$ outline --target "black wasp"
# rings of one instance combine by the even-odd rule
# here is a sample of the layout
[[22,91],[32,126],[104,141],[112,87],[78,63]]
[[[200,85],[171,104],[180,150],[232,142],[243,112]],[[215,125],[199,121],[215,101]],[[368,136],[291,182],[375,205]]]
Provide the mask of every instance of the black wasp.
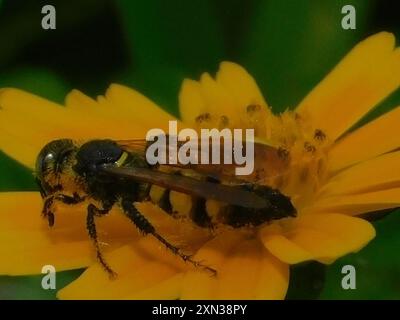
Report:
[[[95,218],[106,215],[116,204],[143,234],[151,235],[184,260],[215,274],[216,270],[201,264],[182,252],[179,248],[165,239],[135,206],[135,202],[152,201],[169,214],[174,215],[169,198],[169,191],[181,192],[190,196],[192,203],[189,218],[200,227],[213,228],[219,223],[236,228],[248,226],[257,226],[275,219],[279,219],[295,215],[296,211],[289,198],[277,190],[261,184],[239,181],[232,174],[228,166],[220,165],[206,165],[174,166],[174,172],[163,170],[169,165],[150,165],[146,160],[145,153],[148,143],[144,140],[119,141],[107,140],[94,140],[79,144],[69,139],[60,139],[48,143],[39,153],[36,163],[36,178],[44,201],[43,214],[48,220],[50,226],[54,225],[55,219],[53,204],[58,201],[69,205],[73,205],[88,200],[86,226],[90,237],[94,243],[98,260],[110,275],[115,274],[102,256],[97,236]],[[224,204],[218,213],[207,213],[206,202],[213,200]],[[158,199],[151,199],[151,190],[154,186],[163,187],[164,195]],[[258,144],[257,148],[261,150],[260,155],[280,151]],[[90,203],[91,198],[101,205]],[[259,161],[267,160],[255,158]]]

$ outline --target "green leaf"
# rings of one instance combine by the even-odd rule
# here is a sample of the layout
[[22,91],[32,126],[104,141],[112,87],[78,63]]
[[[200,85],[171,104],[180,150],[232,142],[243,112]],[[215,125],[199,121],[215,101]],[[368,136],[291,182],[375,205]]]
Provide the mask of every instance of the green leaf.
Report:
[[0,192],[9,191],[32,191],[37,190],[37,186],[34,180],[33,175],[30,169],[24,167],[8,156],[0,151],[0,174],[1,178],[0,183]]
[[[304,0],[290,1],[270,0],[268,1],[259,1],[251,25],[247,43],[243,48],[243,61],[245,65],[257,80],[271,106],[277,110],[282,110],[288,107],[293,107],[320,81],[351,47],[357,43],[364,28],[371,1],[355,0],[350,1],[344,0],[332,1]],[[355,6],[357,11],[357,30],[343,30],[341,26],[342,15],[341,8],[346,4],[351,4]]]
[[41,282],[44,275],[26,276],[12,276],[14,277],[4,276],[0,276],[0,300],[24,300],[28,299],[41,300],[47,300],[56,299],[57,292],[74,280],[84,271],[82,270],[74,270],[70,271],[58,272],[56,275],[56,290],[50,289],[46,290],[41,287]]
[[[377,233],[377,237],[366,247],[358,253],[352,254],[342,258],[327,268],[326,280],[324,288],[319,299],[400,299],[400,256],[398,252],[400,245],[399,227],[400,223],[400,210],[397,210],[388,216],[374,223]],[[342,288],[341,284],[342,278],[346,275],[341,273],[342,268],[346,265],[351,265],[355,267],[356,273],[356,290],[350,289],[346,290]]]
[[305,299],[317,299],[319,296],[324,286],[325,274],[326,270],[326,266],[317,262],[306,262],[301,264],[295,265],[290,266],[290,278],[288,291],[286,297],[287,300]]
[[217,66],[223,57],[224,48],[222,28],[216,14],[216,10],[213,1],[209,0],[179,1],[166,1],[162,0],[146,1],[139,1],[119,0],[118,2],[125,30],[125,37],[130,49],[132,65],[124,76],[133,87],[137,88],[159,103],[166,107],[170,111],[176,114],[178,92],[180,84],[185,77],[198,77],[201,72],[215,70]]
[[21,89],[51,100],[62,104],[66,95],[72,88],[65,83],[62,79],[52,72],[41,69],[33,68],[23,68],[12,71],[8,71],[8,75],[0,77],[0,87],[13,87]]
[[129,44],[135,66],[142,69],[158,66],[178,66],[183,70],[199,72],[210,69],[217,62],[221,59],[223,51],[223,41],[221,27],[215,13],[213,2],[209,0],[179,1],[165,1],[161,0],[147,1],[140,1],[118,0],[126,31],[126,39]]
[[[26,68],[15,71],[0,79],[0,87],[14,87],[22,89],[57,102],[62,103],[66,94],[69,90],[68,86],[55,74],[38,69],[30,68]],[[0,191],[29,190],[37,190],[32,173],[29,169],[22,166],[8,156],[1,152],[0,153],[0,174],[1,178],[0,183]]]

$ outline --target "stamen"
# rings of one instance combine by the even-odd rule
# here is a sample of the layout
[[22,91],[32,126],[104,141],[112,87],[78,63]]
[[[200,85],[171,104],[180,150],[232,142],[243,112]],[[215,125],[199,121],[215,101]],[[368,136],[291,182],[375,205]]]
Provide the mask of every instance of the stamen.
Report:
[[314,139],[319,141],[321,142],[325,140],[326,139],[326,135],[325,134],[322,130],[318,129],[316,129],[314,135]]
[[229,124],[229,118],[227,116],[223,115],[220,118],[220,128],[227,128]]
[[201,114],[195,118],[195,121],[199,124],[204,123],[202,122],[207,122],[211,120],[211,116],[209,112]]
[[306,151],[311,153],[315,153],[316,149],[316,147],[310,143],[309,142],[305,142],[304,145],[304,147]]
[[252,115],[257,112],[260,111],[261,107],[260,105],[256,104],[251,104],[246,107],[246,112],[250,115]]

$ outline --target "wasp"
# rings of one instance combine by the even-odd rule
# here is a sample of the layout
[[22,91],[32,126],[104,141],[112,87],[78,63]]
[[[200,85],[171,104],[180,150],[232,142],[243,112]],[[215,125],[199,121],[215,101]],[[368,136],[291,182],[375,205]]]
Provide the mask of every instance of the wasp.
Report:
[[[179,248],[165,239],[150,222],[135,206],[135,202],[151,201],[163,209],[166,213],[178,218],[171,205],[169,195],[172,191],[189,195],[192,205],[188,217],[199,227],[212,229],[220,224],[231,228],[256,227],[270,221],[297,215],[290,199],[278,190],[256,182],[238,180],[232,174],[232,166],[216,165],[150,165],[146,160],[145,152],[149,145],[146,140],[115,141],[107,139],[99,140],[91,140],[84,143],[78,143],[69,139],[60,139],[49,142],[38,154],[36,162],[36,179],[44,202],[42,213],[51,227],[55,222],[55,203],[60,202],[71,206],[86,201],[88,202],[86,224],[88,235],[93,241],[98,261],[110,275],[116,275],[102,254],[96,229],[96,218],[106,215],[117,205],[142,234],[153,236],[177,256],[197,267],[201,267],[215,274],[216,270],[192,259]],[[257,161],[267,161],[263,155],[274,152],[279,159],[279,150],[272,150],[261,144],[257,144],[260,156],[256,156]],[[223,204],[218,212],[211,213],[206,210],[208,201],[214,201]],[[152,188],[162,189],[164,193],[162,197],[152,197]]]

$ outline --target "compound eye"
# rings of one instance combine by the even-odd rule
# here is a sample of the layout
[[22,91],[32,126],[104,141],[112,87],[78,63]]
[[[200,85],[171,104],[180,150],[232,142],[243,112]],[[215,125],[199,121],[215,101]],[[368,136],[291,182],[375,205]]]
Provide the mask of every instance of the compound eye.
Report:
[[49,172],[58,173],[59,171],[65,163],[71,153],[74,149],[74,146],[71,140],[65,139],[56,140],[49,143],[41,150],[37,158],[36,163],[36,174],[39,180],[43,180]]
[[55,160],[55,156],[54,153],[45,153],[47,154],[40,153],[37,159],[36,164],[36,172],[39,179],[42,180],[42,179],[50,169],[52,165],[53,165]]

